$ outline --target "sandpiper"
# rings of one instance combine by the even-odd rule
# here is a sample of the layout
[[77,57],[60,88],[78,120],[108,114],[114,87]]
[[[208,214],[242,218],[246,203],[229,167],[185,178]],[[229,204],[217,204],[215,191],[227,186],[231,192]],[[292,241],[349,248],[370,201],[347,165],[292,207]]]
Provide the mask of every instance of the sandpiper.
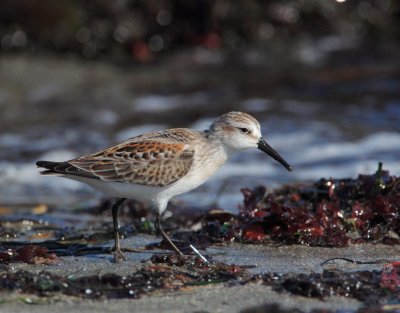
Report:
[[175,196],[189,191],[199,186],[212,176],[224,163],[229,157],[238,152],[251,148],[257,148],[263,151],[282,164],[290,172],[292,168],[262,137],[258,121],[247,113],[239,112],[230,112],[218,117],[206,131],[199,131],[183,128],[177,128],[156,132],[147,133],[127,140],[121,143],[92,154],[87,155],[63,162],[38,161],[35,165],[47,169],[40,173],[46,175],[58,175],[86,183],[108,196],[118,198],[112,207],[115,246],[114,259],[117,262],[125,259],[120,246],[119,235],[118,209],[127,198],[135,199],[148,205],[156,211],[155,228],[160,234],[178,254],[184,255],[165,233],[161,225],[161,217],[170,199]]

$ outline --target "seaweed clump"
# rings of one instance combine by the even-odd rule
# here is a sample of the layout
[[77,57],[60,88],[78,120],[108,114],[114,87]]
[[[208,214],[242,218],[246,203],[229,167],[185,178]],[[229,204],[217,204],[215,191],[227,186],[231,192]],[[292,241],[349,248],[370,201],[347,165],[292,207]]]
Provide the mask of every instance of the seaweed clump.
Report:
[[32,294],[40,296],[51,296],[59,293],[71,296],[94,299],[103,298],[137,298],[144,294],[159,290],[166,291],[173,291],[190,286],[205,285],[233,281],[237,282],[248,280],[249,274],[244,270],[237,266],[218,263],[213,264],[205,263],[198,259],[188,257],[184,260],[178,260],[180,256],[153,256],[153,261],[129,275],[123,276],[111,273],[100,275],[94,275],[77,277],[71,276],[62,276],[48,272],[34,273],[21,270],[17,272],[5,272],[0,274],[0,291],[6,290]]
[[400,277],[400,268],[399,261],[386,265],[382,271],[368,271],[346,272],[335,270],[325,270],[321,273],[301,274],[286,274],[266,273],[255,279],[262,279],[264,284],[271,286],[276,292],[287,292],[291,294],[311,298],[318,298],[322,299],[331,296],[341,296],[354,298],[369,306],[387,303],[398,303],[400,300],[400,284],[398,284]]
[[213,241],[230,241],[235,240],[247,242],[274,242],[288,244],[300,244],[312,246],[333,247],[342,247],[352,243],[370,242],[388,244],[400,244],[400,178],[389,175],[388,171],[383,171],[381,164],[374,175],[360,175],[355,179],[321,179],[311,185],[286,186],[275,191],[269,191],[263,186],[253,189],[241,189],[244,196],[244,203],[240,207],[240,213],[236,215],[220,212],[216,216],[213,212],[205,218],[203,229]]
[[16,249],[10,248],[0,252],[0,263],[21,262],[31,264],[40,264],[51,265],[56,264],[60,261],[55,253],[49,253],[49,250],[45,247],[37,245],[25,245]]

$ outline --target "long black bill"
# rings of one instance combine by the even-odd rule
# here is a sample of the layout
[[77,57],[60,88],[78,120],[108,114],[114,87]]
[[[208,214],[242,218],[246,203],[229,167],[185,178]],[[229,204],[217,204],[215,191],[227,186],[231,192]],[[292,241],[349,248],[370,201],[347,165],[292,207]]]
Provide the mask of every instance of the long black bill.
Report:
[[271,156],[273,158],[284,166],[288,171],[292,171],[292,166],[287,163],[268,143],[262,138],[261,137],[258,143],[258,149],[259,149],[264,152]]

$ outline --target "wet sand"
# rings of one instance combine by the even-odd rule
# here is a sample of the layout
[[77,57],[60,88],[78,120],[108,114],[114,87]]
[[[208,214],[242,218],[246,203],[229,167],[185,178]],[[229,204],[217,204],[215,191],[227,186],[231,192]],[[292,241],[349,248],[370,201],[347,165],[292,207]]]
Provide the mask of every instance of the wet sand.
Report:
[[[307,298],[273,291],[271,287],[253,283],[243,285],[222,283],[196,287],[186,287],[178,291],[159,291],[145,295],[138,299],[102,300],[93,300],[81,299],[60,295],[47,298],[40,298],[31,295],[9,294],[4,292],[0,294],[0,312],[20,312],[28,309],[32,312],[85,312],[101,310],[103,312],[123,312],[127,311],[144,312],[238,312],[253,307],[277,303],[286,308],[297,308],[305,312],[318,308],[323,308],[333,310],[355,310],[363,304],[353,298],[333,297],[321,299]],[[362,261],[370,261],[378,259],[397,260],[400,254],[400,246],[395,246],[364,244],[350,246],[346,248],[325,248],[301,246],[279,246],[242,244],[235,243],[219,247],[214,246],[203,252],[217,262],[223,262],[227,264],[246,265],[255,266],[248,270],[252,273],[265,273],[269,272],[286,273],[309,273],[320,272],[324,269],[339,270],[346,272],[365,270],[381,270],[384,264],[368,265],[361,265],[340,261],[334,261],[322,267],[320,263],[332,257],[346,257]],[[100,275],[114,273],[122,276],[131,274],[138,269],[145,266],[143,262],[147,260],[155,253],[162,252],[153,250],[137,253],[127,253],[128,261],[117,264],[112,263],[112,256],[103,254],[82,256],[61,257],[61,261],[58,265],[48,266],[43,265],[11,264],[9,270],[13,271],[24,270],[36,273],[45,271],[63,276],[75,276]],[[123,246],[139,248],[146,244],[157,241],[157,237],[146,235],[141,235],[122,240]],[[39,305],[29,305],[25,303],[30,301]]]

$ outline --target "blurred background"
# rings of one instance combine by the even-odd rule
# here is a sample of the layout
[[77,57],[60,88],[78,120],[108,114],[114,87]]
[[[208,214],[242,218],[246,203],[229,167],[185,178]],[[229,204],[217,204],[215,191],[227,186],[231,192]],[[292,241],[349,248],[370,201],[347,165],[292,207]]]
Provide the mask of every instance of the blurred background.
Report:
[[396,176],[400,173],[400,2],[393,0],[291,0],[286,1],[236,0],[149,0],[145,1],[123,0],[1,0],[0,10],[0,206],[20,205],[43,202],[56,205],[68,205],[102,198],[99,194],[82,184],[60,178],[40,177],[34,163],[37,159],[64,160],[99,149],[144,132],[172,127],[191,127],[204,130],[215,117],[230,110],[242,110],[254,115],[262,124],[264,136],[295,168],[290,174],[281,166],[258,151],[240,154],[222,168],[212,180],[192,193],[179,197],[177,201],[205,206],[215,205],[234,212],[242,198],[238,189],[262,184],[271,187],[326,177],[355,177],[360,173],[374,173],[382,160],[386,169]]

